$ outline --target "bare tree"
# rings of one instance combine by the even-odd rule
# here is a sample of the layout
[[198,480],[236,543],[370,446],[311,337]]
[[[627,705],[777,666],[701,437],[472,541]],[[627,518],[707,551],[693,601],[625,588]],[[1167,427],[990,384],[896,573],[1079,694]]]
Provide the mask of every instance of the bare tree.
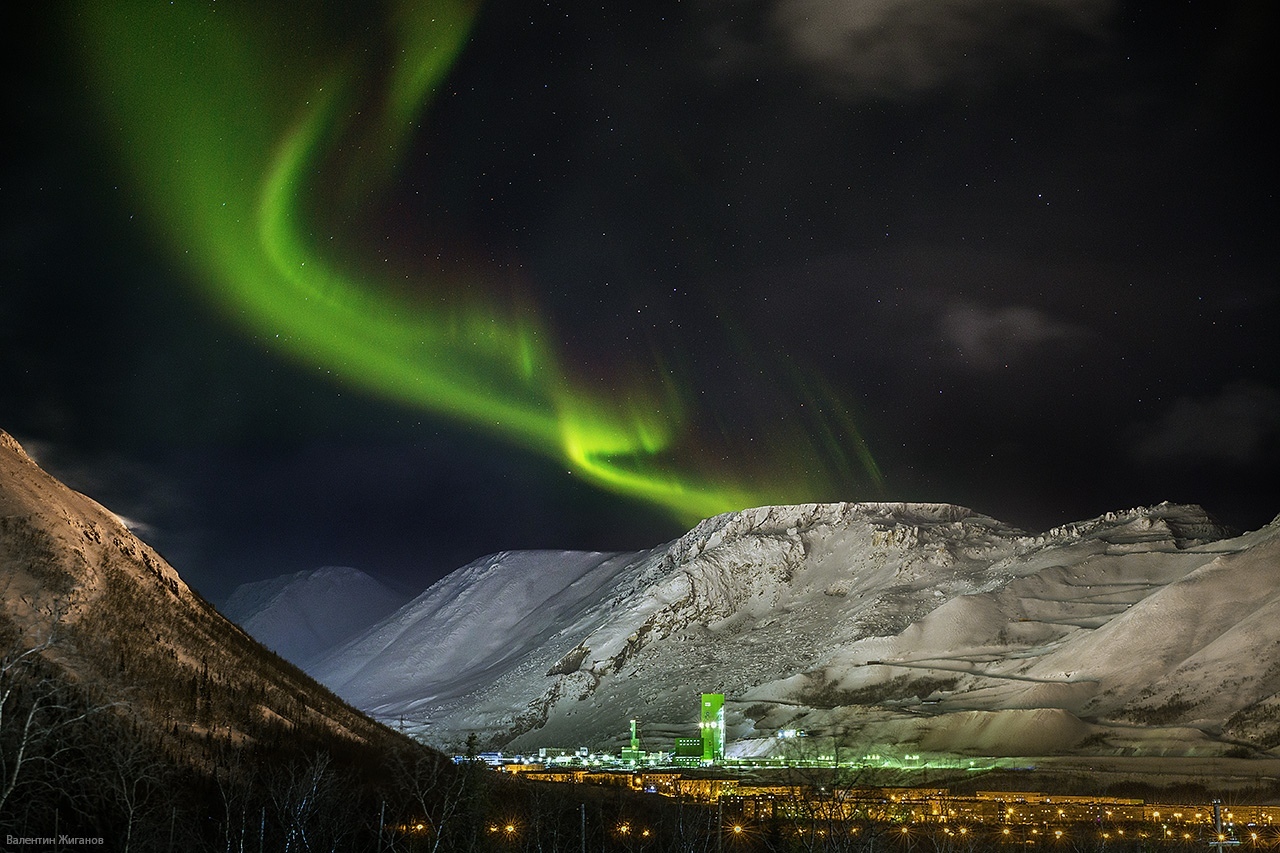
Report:
[[304,760],[287,762],[267,776],[267,794],[274,809],[282,836],[279,848],[285,852],[303,851],[337,850],[344,838],[352,833],[357,825],[356,815],[352,811],[351,788],[344,785],[332,767],[332,758],[328,753],[319,752]]
[[155,836],[161,831],[164,815],[169,814],[165,792],[166,765],[159,758],[152,744],[139,732],[130,730],[125,722],[117,720],[103,732],[103,737],[93,746],[99,771],[95,775],[100,794],[108,811],[117,814],[122,824],[119,842],[121,853],[127,853],[136,840],[144,847],[154,846]]
[[[72,747],[72,742],[64,735],[94,712],[101,709],[75,693],[44,656],[55,644],[52,630],[42,641],[25,648],[17,632],[5,624],[0,629],[9,629],[4,651],[0,656],[0,815],[4,815],[18,792],[24,789],[54,790],[58,762]],[[27,791],[33,797],[37,791]]]
[[220,810],[219,828],[222,836],[224,853],[245,853],[249,837],[256,837],[257,833],[250,834],[251,823],[256,823],[261,830],[260,812],[252,795],[252,769],[244,759],[243,752],[239,749],[228,750],[221,766],[214,769],[213,782],[217,791]]
[[407,798],[409,813],[404,815],[396,835],[415,840],[412,848],[435,852],[449,847],[449,839],[459,834],[460,824],[474,816],[467,814],[471,792],[468,788],[474,775],[471,767],[459,768],[443,757],[423,749],[399,751],[392,760],[393,777],[399,793]]

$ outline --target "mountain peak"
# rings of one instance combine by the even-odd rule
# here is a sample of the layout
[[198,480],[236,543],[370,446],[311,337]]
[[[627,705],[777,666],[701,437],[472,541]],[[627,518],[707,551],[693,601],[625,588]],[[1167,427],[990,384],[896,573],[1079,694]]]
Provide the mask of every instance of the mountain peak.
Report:
[[1230,537],[1231,532],[1197,504],[1178,504],[1165,501],[1152,506],[1142,506],[1120,511],[1109,512],[1092,519],[1060,525],[1047,532],[1046,537],[1068,539],[1098,536],[1116,544],[1150,542],[1170,538],[1179,548],[1216,541]]
[[7,450],[20,460],[34,465],[35,463],[17,440],[4,430],[0,430],[0,449]]

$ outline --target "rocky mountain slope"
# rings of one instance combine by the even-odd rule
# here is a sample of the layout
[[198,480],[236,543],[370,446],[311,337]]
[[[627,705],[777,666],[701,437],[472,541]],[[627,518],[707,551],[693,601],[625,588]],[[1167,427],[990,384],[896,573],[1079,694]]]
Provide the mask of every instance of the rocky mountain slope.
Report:
[[23,652],[40,649],[41,671],[56,671],[58,681],[82,686],[87,701],[123,715],[195,759],[222,744],[273,746],[284,744],[304,750],[341,742],[354,746],[387,742],[396,736],[338,699],[291,664],[270,653],[191,590],[163,558],[135,537],[110,511],[45,474],[9,435],[0,431],[0,639],[6,679],[34,660]]
[[1232,539],[1197,507],[1165,504],[1125,511],[1031,535],[959,506],[884,503],[762,507],[708,519],[676,542],[649,552],[625,554],[504,553],[464,566],[361,636],[317,660],[311,671],[358,707],[447,747],[475,730],[491,745],[517,750],[541,746],[619,746],[635,716],[655,747],[668,747],[670,736],[695,734],[697,693],[725,692],[732,754],[766,754],[799,748],[779,731],[801,729],[805,749],[996,755],[1095,754],[1246,754],[1280,744],[1280,524]]

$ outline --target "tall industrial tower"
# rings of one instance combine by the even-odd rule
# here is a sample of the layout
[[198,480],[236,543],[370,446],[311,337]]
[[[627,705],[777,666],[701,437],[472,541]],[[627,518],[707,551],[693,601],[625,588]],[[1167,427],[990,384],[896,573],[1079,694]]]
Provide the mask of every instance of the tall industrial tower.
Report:
[[632,719],[630,722],[630,738],[629,747],[623,748],[621,756],[623,763],[633,767],[643,762],[646,757],[644,751],[640,747],[640,741],[638,733],[638,720]]
[[703,761],[716,762],[722,761],[724,757],[725,735],[724,694],[711,694],[705,693],[701,695],[700,732],[703,750],[702,757]]

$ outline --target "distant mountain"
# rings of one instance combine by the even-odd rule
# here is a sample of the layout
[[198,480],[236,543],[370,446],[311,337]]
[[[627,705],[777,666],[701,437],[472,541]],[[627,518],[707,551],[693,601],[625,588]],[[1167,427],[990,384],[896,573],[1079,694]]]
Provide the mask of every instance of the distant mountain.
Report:
[[764,754],[798,748],[778,732],[802,729],[806,749],[997,755],[1256,754],[1280,745],[1280,522],[1232,539],[1198,507],[1167,504],[1116,512],[1033,536],[965,508],[945,504],[843,504],[755,508],[706,520],[677,541],[652,551],[623,554],[506,552],[455,571],[369,631],[315,662],[312,670],[335,691],[380,719],[402,722],[429,742],[449,746],[476,730],[488,744],[518,750],[539,746],[620,746],[633,716],[658,747],[696,731],[697,693],[724,692],[733,754]]
[[329,650],[376,623],[404,604],[408,597],[356,568],[330,566],[241,585],[232,592],[220,611],[264,645],[305,670],[313,657]]

